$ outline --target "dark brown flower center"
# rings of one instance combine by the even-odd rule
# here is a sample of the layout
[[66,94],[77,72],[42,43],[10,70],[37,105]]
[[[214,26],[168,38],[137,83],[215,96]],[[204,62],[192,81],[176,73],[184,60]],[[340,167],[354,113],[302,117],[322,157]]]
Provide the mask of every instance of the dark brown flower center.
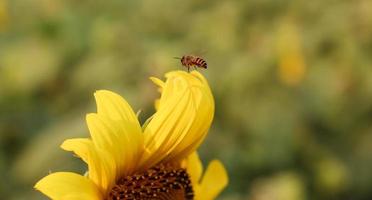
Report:
[[194,195],[191,182],[188,174],[185,169],[169,165],[165,165],[161,164],[150,169],[144,172],[125,177],[118,180],[116,184],[112,189],[109,194],[107,200],[193,200]]

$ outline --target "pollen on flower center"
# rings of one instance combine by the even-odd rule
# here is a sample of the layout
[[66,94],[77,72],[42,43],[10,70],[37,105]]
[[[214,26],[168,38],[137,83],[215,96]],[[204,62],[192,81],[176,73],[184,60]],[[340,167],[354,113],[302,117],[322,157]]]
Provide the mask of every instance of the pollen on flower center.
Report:
[[192,185],[188,174],[185,169],[177,167],[170,165],[165,165],[161,164],[149,169],[145,172],[136,174],[119,179],[116,184],[112,189],[109,194],[107,200],[150,200],[192,200],[194,196]]

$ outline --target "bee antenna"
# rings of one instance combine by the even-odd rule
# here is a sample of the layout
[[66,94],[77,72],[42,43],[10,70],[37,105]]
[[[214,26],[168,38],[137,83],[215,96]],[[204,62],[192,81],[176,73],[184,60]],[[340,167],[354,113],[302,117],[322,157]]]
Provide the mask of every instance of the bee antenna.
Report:
[[172,57],[175,59],[182,59],[179,57]]

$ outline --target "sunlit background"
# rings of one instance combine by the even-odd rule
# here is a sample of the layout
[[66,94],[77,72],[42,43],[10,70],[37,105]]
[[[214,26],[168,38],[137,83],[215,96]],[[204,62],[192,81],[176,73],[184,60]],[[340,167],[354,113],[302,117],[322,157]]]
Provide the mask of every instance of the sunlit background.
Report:
[[84,173],[86,166],[81,161],[58,147],[64,139],[88,136],[88,131],[85,122],[85,114],[96,111],[93,92],[98,89],[110,89],[124,96],[136,111],[142,110],[140,117],[142,122],[154,112],[153,102],[158,96],[155,86],[148,80],[149,76],[163,76],[165,72],[178,69],[185,70],[173,57],[191,53],[200,55],[207,60],[209,68],[201,71],[209,80],[216,102],[215,119],[207,139],[199,151],[205,164],[215,158],[221,159],[229,172],[230,184],[218,199],[227,200],[363,200],[372,199],[372,1],[366,0],[299,1],[281,0],[214,1],[210,0],[136,0],[77,1],[73,0],[0,0],[0,199],[20,200],[47,199],[32,188],[35,182],[50,172],[69,171]]

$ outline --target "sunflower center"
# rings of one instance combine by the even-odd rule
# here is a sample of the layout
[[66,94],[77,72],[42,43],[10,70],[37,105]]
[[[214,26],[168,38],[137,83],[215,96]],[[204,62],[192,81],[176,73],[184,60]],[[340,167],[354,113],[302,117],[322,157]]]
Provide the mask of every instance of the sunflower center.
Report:
[[119,179],[116,184],[112,189],[109,194],[107,200],[176,200],[193,200],[194,195],[191,182],[188,174],[185,169],[175,167],[170,165],[165,165],[161,164],[149,169],[145,172],[136,174]]

